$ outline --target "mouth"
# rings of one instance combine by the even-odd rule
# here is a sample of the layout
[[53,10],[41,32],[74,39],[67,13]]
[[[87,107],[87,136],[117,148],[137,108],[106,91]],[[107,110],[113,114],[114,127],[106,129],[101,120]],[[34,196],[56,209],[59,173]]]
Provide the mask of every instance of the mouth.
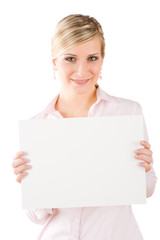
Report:
[[74,83],[79,85],[83,85],[87,84],[90,79],[86,79],[82,80],[77,79],[75,80],[76,79],[71,79]]

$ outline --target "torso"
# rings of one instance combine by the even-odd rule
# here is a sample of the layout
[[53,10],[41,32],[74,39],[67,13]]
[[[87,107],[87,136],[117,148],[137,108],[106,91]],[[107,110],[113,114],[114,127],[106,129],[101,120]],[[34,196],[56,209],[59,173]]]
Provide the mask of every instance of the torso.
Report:
[[88,117],[88,111],[85,113],[74,114],[72,113],[63,113],[58,110],[56,110],[60,112],[60,113],[63,117],[64,118],[75,118],[84,117]]
[[69,112],[67,109],[67,111],[63,109],[63,108],[59,106],[58,101],[57,101],[55,105],[55,107],[56,111],[57,111],[61,114],[63,118],[73,118],[84,117],[88,117],[88,115],[89,109],[88,109],[84,111],[77,111],[71,110],[73,111],[69,110]]
[[87,98],[86,101],[87,102],[89,103],[87,104],[86,104],[85,108],[81,108],[80,104],[77,105],[79,106],[75,108],[75,105],[73,110],[72,104],[69,108],[66,104],[62,104],[62,101],[59,101],[59,96],[56,102],[54,108],[55,106],[56,111],[57,111],[61,114],[63,118],[73,118],[84,117],[88,117],[88,113],[90,108],[97,100],[97,95],[95,90],[95,92],[88,102]]

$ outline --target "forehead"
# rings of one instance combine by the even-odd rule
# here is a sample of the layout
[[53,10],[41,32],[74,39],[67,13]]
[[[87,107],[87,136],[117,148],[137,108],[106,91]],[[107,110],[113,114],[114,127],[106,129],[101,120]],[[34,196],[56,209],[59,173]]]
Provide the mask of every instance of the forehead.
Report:
[[99,37],[96,37],[86,42],[73,47],[65,51],[63,54],[83,54],[87,55],[95,53],[99,53],[100,55],[101,51],[101,41]]

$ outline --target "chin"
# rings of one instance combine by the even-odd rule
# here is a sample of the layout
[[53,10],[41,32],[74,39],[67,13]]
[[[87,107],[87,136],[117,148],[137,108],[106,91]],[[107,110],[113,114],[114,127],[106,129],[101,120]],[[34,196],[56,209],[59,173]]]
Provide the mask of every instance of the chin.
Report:
[[76,87],[72,88],[72,90],[73,92],[80,95],[83,94],[85,94],[90,93],[90,92],[95,90],[96,89],[95,84],[92,86],[82,86],[78,87],[74,88]]

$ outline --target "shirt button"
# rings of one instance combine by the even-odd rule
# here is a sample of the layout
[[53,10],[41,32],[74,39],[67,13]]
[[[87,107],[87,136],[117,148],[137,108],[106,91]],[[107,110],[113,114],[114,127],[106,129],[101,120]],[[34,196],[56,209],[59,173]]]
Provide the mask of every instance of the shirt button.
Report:
[[78,223],[79,221],[78,217],[77,219],[76,217],[75,222]]

